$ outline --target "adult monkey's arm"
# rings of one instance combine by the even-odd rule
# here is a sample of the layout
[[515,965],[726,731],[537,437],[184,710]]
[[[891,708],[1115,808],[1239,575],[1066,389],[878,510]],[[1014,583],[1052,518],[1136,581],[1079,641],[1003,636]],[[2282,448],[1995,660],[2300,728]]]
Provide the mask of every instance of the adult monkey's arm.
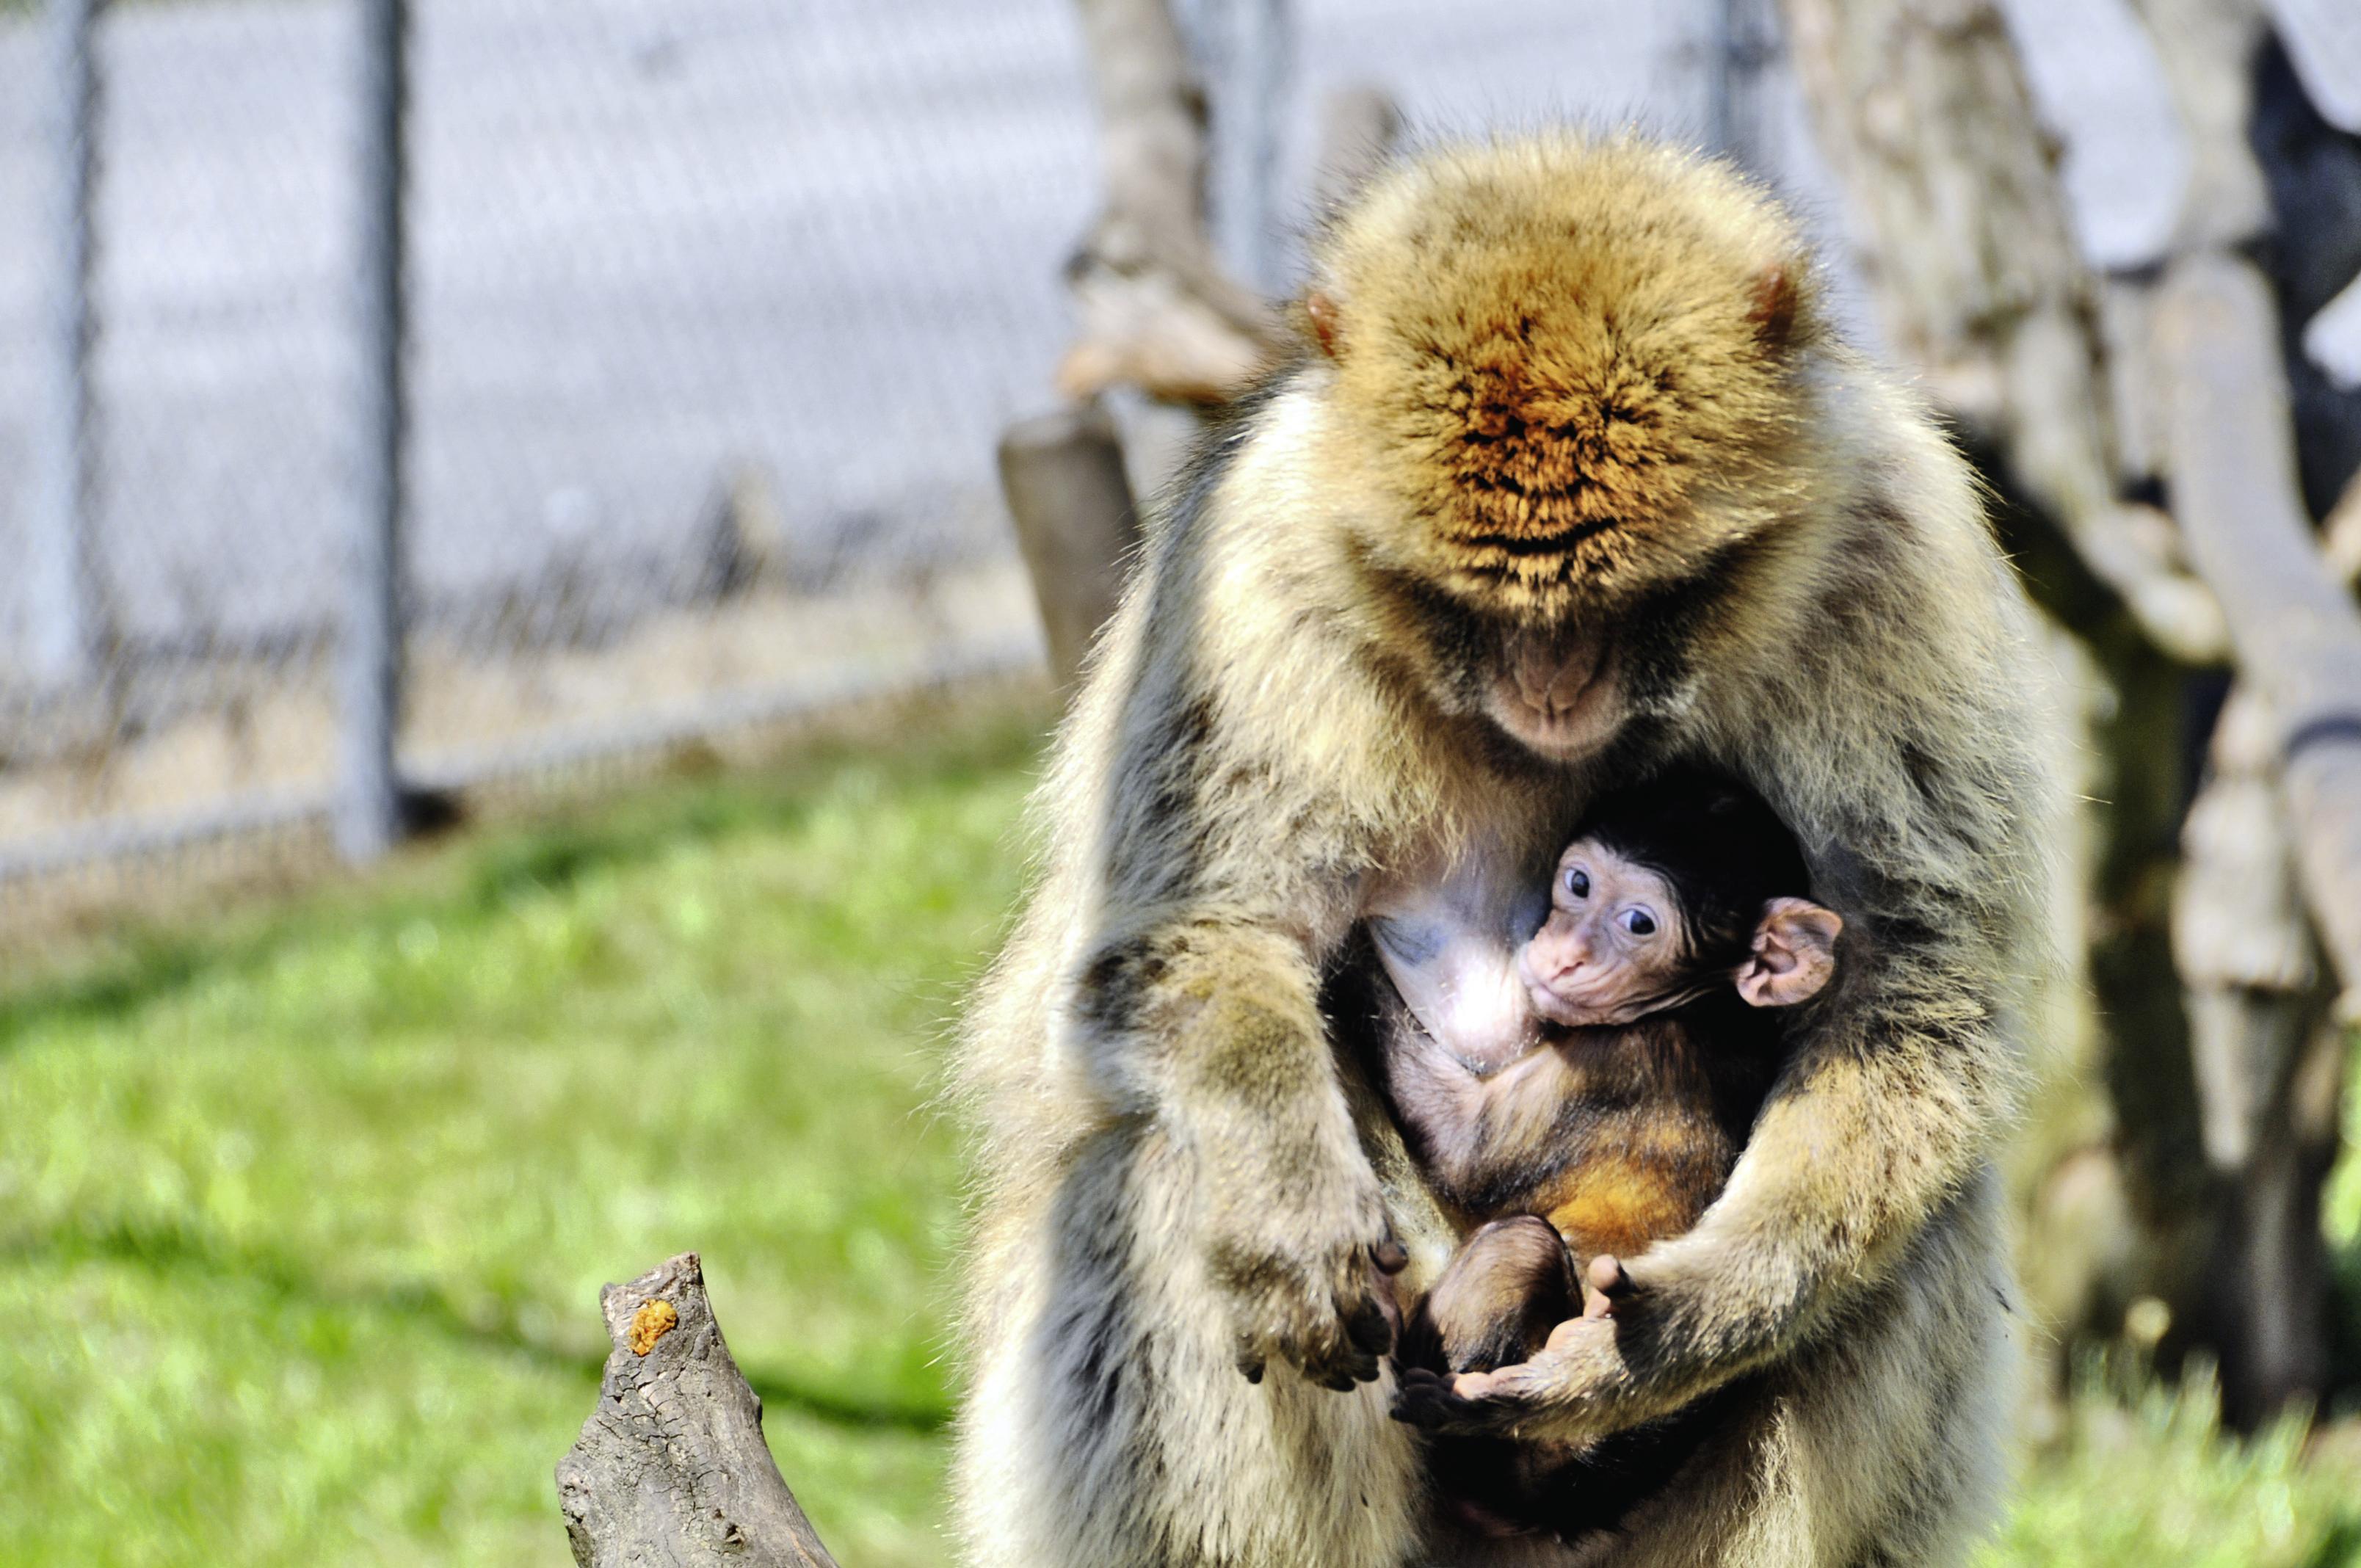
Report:
[[1288,695],[1345,725],[1360,696],[1345,651],[1301,627],[1276,588],[1251,596],[1222,581],[1241,532],[1224,482],[1242,448],[1216,446],[1156,532],[1063,744],[1055,791],[1071,812],[1062,854],[1085,871],[1075,896],[1088,916],[1074,946],[1066,1013],[1078,1063],[1106,1113],[1152,1127],[1179,1161],[1140,1171],[1140,1189],[1187,1215],[1235,1333],[1239,1366],[1253,1377],[1276,1358],[1331,1388],[1376,1378],[1389,1337],[1370,1271],[1373,1251],[1389,1239],[1379,1185],[1355,1131],[1318,999],[1324,964],[1344,940],[1353,915],[1350,869],[1361,850],[1345,806],[1356,791],[1301,761],[1313,725],[1276,723],[1255,709],[1251,694],[1275,686],[1267,670],[1289,670]]

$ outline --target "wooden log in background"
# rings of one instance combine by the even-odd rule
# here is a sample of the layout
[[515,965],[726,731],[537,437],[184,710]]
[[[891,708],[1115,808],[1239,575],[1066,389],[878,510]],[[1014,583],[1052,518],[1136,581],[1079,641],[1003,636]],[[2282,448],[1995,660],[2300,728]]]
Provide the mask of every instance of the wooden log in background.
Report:
[[1101,406],[1094,402],[1021,421],[1004,434],[997,452],[1001,483],[1043,622],[1053,681],[1061,691],[1071,692],[1092,641],[1117,603],[1128,558],[1137,539],[1138,524],[1120,441],[1113,422]]
[[2160,291],[2156,334],[2168,388],[2174,505],[2191,553],[2226,607],[2242,674],[2268,701],[2281,728],[2281,773],[2300,866],[2316,920],[2349,998],[2361,984],[2361,614],[2323,556],[2299,492],[2277,313],[2268,285],[2251,263],[2227,254],[2207,252],[2176,262]]

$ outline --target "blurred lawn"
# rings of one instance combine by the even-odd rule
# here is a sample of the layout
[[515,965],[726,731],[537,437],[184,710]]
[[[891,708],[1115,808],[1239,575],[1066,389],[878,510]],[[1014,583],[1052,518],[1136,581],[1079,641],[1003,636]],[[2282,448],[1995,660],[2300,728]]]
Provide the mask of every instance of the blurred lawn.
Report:
[[[996,940],[1018,890],[1011,838],[1032,761],[1029,729],[1014,720],[950,727],[890,751],[827,751],[762,779],[674,783],[533,831],[488,829],[417,854],[379,879],[214,928],[123,944],[77,972],[0,987],[0,1563],[567,1563],[550,1472],[591,1405],[603,1346],[597,1287],[694,1246],[738,1358],[764,1398],[773,1450],[825,1536],[854,1568],[940,1562],[945,1270],[957,1225],[954,1139],[926,1108],[958,997]],[[2065,1442],[2036,1461],[1994,1563],[2361,1564],[2361,1454],[2302,1464],[2286,1435],[2240,1447],[2215,1437],[2202,1399],[2089,1396]],[[2333,1210],[2344,1237],[2361,1228],[2361,1175],[2349,1160]]]

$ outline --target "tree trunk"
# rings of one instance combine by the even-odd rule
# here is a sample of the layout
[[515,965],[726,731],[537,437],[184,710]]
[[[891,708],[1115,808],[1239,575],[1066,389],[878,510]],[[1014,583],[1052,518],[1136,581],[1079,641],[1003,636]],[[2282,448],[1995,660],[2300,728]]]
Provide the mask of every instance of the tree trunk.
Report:
[[[2089,965],[2100,1015],[2079,1029],[2094,1058],[2044,1060],[2026,1170],[2027,1282],[2042,1312],[2066,1335],[2115,1332],[2134,1297],[2162,1296],[2188,1321],[2206,1256],[2208,1200],[2193,1085],[2169,939],[2169,905],[2185,795],[2191,697],[2180,657],[2210,657],[2225,643],[2218,607],[2182,565],[2167,519],[2116,499],[2119,461],[2092,280],[2075,247],[2048,143],[2000,13],[1986,0],[1784,0],[1792,54],[1825,151],[1849,193],[1865,268],[1894,347],[1926,368],[1929,390],[1962,425],[2004,500],[1996,521],[2045,609],[2087,648],[2112,698],[2091,721],[2099,766],[2091,792],[2108,805],[2087,817],[2093,912]],[[2104,1084],[2104,1104],[2086,1102],[2092,1084]]]
[[2361,987],[2361,614],[2322,555],[2298,491],[2277,312],[2268,284],[2248,261],[2209,252],[2176,261],[2159,295],[2157,327],[2159,366],[2169,394],[2172,491],[2191,551],[2223,598],[2244,677],[2267,702],[2279,727],[2280,769],[2298,862],[2314,915],[2347,994]]
[[[2070,1131],[2087,1117],[2052,1113],[2032,1206],[2028,1270],[2065,1330],[2101,1329],[2136,1290],[2165,1297],[2185,1343],[2194,1331],[2220,1350],[2232,1417],[2246,1422],[2318,1385],[2325,1370],[2316,1189],[2334,1145],[2337,1051],[2319,1036],[2306,901],[2350,988],[2361,935],[2361,619],[2325,567],[2301,510],[2277,318],[2261,275],[2233,254],[2269,223],[2268,184],[2246,141],[2261,16],[2253,0],[2140,0],[2192,144],[2191,181],[2164,285],[2121,280],[2105,293],[2109,328],[2132,368],[2113,373],[2092,302],[2100,293],[2073,244],[2053,162],[2006,30],[1991,0],[1785,0],[1797,64],[1828,152],[1863,219],[1868,265],[1894,345],[1929,367],[1931,388],[1993,457],[2008,540],[2047,607],[2090,648],[2116,699],[2092,728],[2103,752],[2091,971],[2103,1005],[2111,1165]],[[2212,783],[2188,825],[2179,901],[2179,981],[2166,938],[2166,901],[2207,686],[2181,666],[2234,650],[2247,690],[2231,701],[2230,729],[2263,737],[2253,757],[2214,750]],[[2127,470],[2108,415],[2124,410],[2167,477],[2174,518],[2116,496]],[[2128,1218],[2136,1235],[2094,1234],[2093,1215]],[[2287,907],[2253,915],[2277,891]]]
[[1206,103],[1166,0],[1079,0],[1100,124],[1103,209],[1067,272],[1082,328],[1059,371],[1060,387],[1071,399],[1084,400],[1117,385],[1134,385],[1162,400],[1211,404],[1224,401],[1250,385],[1279,348],[1283,335],[1277,317],[1258,295],[1229,276],[1218,260],[1204,218]]
[[1792,58],[1813,110],[1820,146],[1845,186],[1865,242],[1861,258],[1894,349],[1921,367],[1935,399],[1996,450],[2006,470],[2159,647],[2190,663],[2219,658],[2226,642],[2213,598],[2180,561],[2170,524],[2152,509],[2122,501],[2093,283],[2074,245],[2050,142],[2041,130],[2027,84],[1998,9],[1987,0],[1784,0]]

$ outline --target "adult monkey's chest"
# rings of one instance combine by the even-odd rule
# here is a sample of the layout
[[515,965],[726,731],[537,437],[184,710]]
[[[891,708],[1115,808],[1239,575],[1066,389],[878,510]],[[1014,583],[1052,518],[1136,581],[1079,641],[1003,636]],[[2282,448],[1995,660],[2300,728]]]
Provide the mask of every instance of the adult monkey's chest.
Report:
[[1518,952],[1547,916],[1550,879],[1567,813],[1557,800],[1536,796],[1500,824],[1456,843],[1432,842],[1415,847],[1365,889],[1361,910],[1371,949],[1391,988],[1420,1027],[1473,1069],[1487,1075],[1521,1056],[1540,1040],[1537,1024],[1518,971]]
[[1478,840],[1452,845],[1433,840],[1389,858],[1385,874],[1370,878],[1361,891],[1357,938],[1330,998],[1348,1047],[1345,1081],[1367,1153],[1385,1191],[1389,1220],[1412,1261],[1395,1287],[1404,1309],[1425,1293],[1464,1238],[1469,1217],[1444,1200],[1407,1142],[1385,1090],[1385,1055],[1403,1046],[1402,1030],[1424,1030],[1484,1071],[1513,1060],[1539,1041],[1515,967],[1517,952],[1546,914],[1547,881],[1573,803],[1524,793],[1504,796],[1500,819]]

